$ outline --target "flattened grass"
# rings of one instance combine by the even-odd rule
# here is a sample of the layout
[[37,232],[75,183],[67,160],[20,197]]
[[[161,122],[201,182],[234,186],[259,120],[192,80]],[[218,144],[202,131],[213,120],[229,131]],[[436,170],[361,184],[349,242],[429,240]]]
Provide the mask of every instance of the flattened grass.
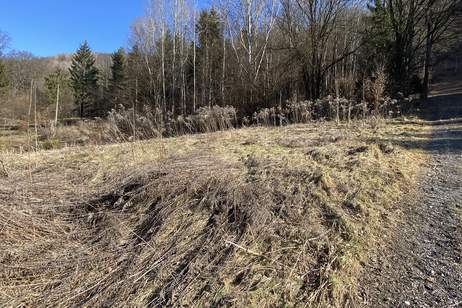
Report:
[[397,201],[412,188],[418,176],[419,166],[427,161],[424,152],[417,147],[407,146],[428,139],[425,126],[401,122],[370,121],[337,126],[333,123],[317,123],[276,128],[252,128],[173,138],[134,142],[114,145],[77,147],[23,154],[2,153],[0,158],[8,170],[8,177],[0,178],[0,201],[6,205],[0,208],[0,262],[5,265],[0,271],[0,305],[106,305],[279,306],[352,306],[356,299],[356,283],[361,263],[379,245],[383,219],[392,220],[398,210]]

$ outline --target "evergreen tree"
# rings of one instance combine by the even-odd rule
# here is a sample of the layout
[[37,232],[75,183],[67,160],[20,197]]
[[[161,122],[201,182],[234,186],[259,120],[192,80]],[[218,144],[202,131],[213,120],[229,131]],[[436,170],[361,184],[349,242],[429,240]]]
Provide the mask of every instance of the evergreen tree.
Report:
[[382,0],[373,0],[374,3],[368,6],[371,14],[368,18],[368,24],[366,36],[366,41],[364,47],[364,51],[363,55],[366,67],[370,70],[368,73],[372,73],[380,67],[387,66],[390,60],[389,55],[391,51],[393,42],[393,32],[391,24],[390,17]]
[[112,62],[111,71],[112,75],[109,88],[111,100],[113,105],[124,103],[125,98],[126,94],[127,82],[126,60],[125,49],[121,48],[112,55]]
[[[447,1],[389,0],[390,1],[374,0],[370,8],[372,15],[370,24],[372,29],[368,36],[369,42],[376,51],[376,58],[385,60],[391,95],[395,95],[400,92],[405,95],[420,92],[422,87],[420,76],[421,60],[425,58],[425,34],[431,34],[429,38],[438,30],[445,32],[450,22],[455,1]],[[431,46],[434,42],[430,39],[426,42],[430,44],[425,63],[431,60]],[[432,8],[438,8],[437,11],[431,11]],[[431,31],[426,31],[429,24]],[[437,25],[434,29],[432,25]]]
[[58,83],[59,85],[59,91],[61,92],[60,96],[63,97],[63,94],[69,91],[69,73],[59,68],[56,69],[56,70],[45,77],[45,88],[48,101],[49,104],[56,104],[57,93]]
[[98,78],[98,70],[95,65],[95,59],[87,42],[84,42],[73,56],[71,68],[70,67],[71,85],[74,91],[74,97],[76,102],[79,107],[79,113],[80,117],[88,116],[92,113],[94,114],[99,111],[97,106],[98,102],[98,84],[97,86]]

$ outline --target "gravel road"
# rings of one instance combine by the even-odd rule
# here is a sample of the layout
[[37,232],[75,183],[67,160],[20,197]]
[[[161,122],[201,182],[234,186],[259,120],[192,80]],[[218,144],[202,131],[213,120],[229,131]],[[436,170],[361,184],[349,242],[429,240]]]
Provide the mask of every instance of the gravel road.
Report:
[[424,176],[416,193],[406,199],[402,205],[404,219],[400,221],[391,240],[385,240],[385,248],[365,266],[369,268],[362,282],[364,305],[370,307],[462,307],[462,95],[453,94],[433,97],[423,104],[421,116],[431,122],[433,129],[431,142],[423,144],[409,144],[420,147],[432,154],[432,160],[426,168]]

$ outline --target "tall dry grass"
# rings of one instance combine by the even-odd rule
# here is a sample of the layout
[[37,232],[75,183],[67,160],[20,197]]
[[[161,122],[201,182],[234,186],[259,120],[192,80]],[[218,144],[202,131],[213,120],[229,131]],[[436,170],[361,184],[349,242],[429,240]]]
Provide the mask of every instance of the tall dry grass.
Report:
[[62,148],[67,146],[124,142],[136,140],[144,140],[154,138],[179,136],[188,134],[207,133],[249,126],[282,126],[290,124],[307,123],[314,121],[323,121],[350,122],[354,120],[362,120],[387,118],[402,114],[402,110],[411,106],[411,101],[407,100],[399,101],[384,97],[385,85],[384,76],[379,74],[375,80],[365,80],[364,99],[359,102],[353,99],[339,98],[330,96],[314,101],[287,101],[276,107],[260,109],[250,117],[241,117],[233,107],[225,106],[201,107],[195,114],[174,116],[170,113],[164,114],[161,110],[147,106],[135,111],[131,108],[120,106],[109,113],[107,119],[79,120],[73,121],[71,125],[60,124],[56,127],[52,121],[41,121],[38,127],[37,144],[18,144],[13,146],[21,151]]
[[326,98],[314,101],[301,101],[303,102],[287,101],[284,107],[265,108],[253,114],[253,120],[256,125],[271,126],[280,126],[288,124],[305,123],[318,120],[340,121],[349,122],[353,120],[364,119],[371,117],[376,117],[386,118],[400,114],[400,106],[398,101],[385,97],[381,97],[376,101],[369,103],[365,101],[359,102],[343,98],[336,98],[329,96]]
[[119,108],[111,111],[108,116],[108,133],[114,140],[121,141],[125,141],[131,138],[146,139],[157,137],[165,137],[178,136],[186,134],[214,132],[221,130],[226,130],[235,127],[237,124],[236,110],[232,107],[221,107],[217,106],[209,107],[202,107],[194,114],[186,116],[181,115],[173,118],[169,112],[165,117],[160,109],[145,106],[141,112],[134,112],[132,108],[127,109],[122,106]]

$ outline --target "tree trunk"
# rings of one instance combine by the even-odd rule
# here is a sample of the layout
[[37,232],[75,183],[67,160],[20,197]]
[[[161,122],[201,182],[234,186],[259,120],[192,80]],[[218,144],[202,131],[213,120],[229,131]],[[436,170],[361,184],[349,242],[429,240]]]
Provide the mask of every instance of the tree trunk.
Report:
[[432,29],[431,21],[430,17],[428,17],[427,22],[426,44],[426,53],[425,58],[424,75],[423,84],[422,95],[424,99],[427,99],[429,94],[429,84],[431,63],[432,51],[432,47],[433,43],[431,31]]
[[194,33],[193,34],[194,38],[193,47],[193,110],[193,114],[196,110],[196,47],[197,43],[196,42],[197,38],[196,33],[194,28],[196,24],[196,5],[194,0],[193,17],[193,29]]
[[171,108],[172,116],[176,115],[175,114],[175,84],[176,80],[175,76],[176,48],[177,28],[178,16],[178,2],[176,1],[175,0],[173,9],[174,11],[174,17],[173,24],[174,22],[173,37],[173,48],[172,53],[173,57],[172,62],[172,84],[171,103]]
[[56,101],[55,118],[55,127],[57,127],[58,123],[59,104],[60,94],[60,84],[58,79],[57,91],[56,96]]
[[34,96],[33,94],[34,102],[34,119],[35,137],[35,150],[38,151],[38,128],[37,109],[37,85],[35,85],[34,90]]
[[163,102],[162,111],[165,117],[166,109],[166,90],[165,71],[165,23],[163,20],[162,24],[162,28],[161,47],[161,54],[162,78],[162,86],[163,98]]
[[226,42],[224,32],[223,30],[223,42],[222,40],[223,48],[223,52],[222,71],[222,75],[221,90],[222,102],[222,106],[226,105],[225,104],[225,87],[226,69]]

